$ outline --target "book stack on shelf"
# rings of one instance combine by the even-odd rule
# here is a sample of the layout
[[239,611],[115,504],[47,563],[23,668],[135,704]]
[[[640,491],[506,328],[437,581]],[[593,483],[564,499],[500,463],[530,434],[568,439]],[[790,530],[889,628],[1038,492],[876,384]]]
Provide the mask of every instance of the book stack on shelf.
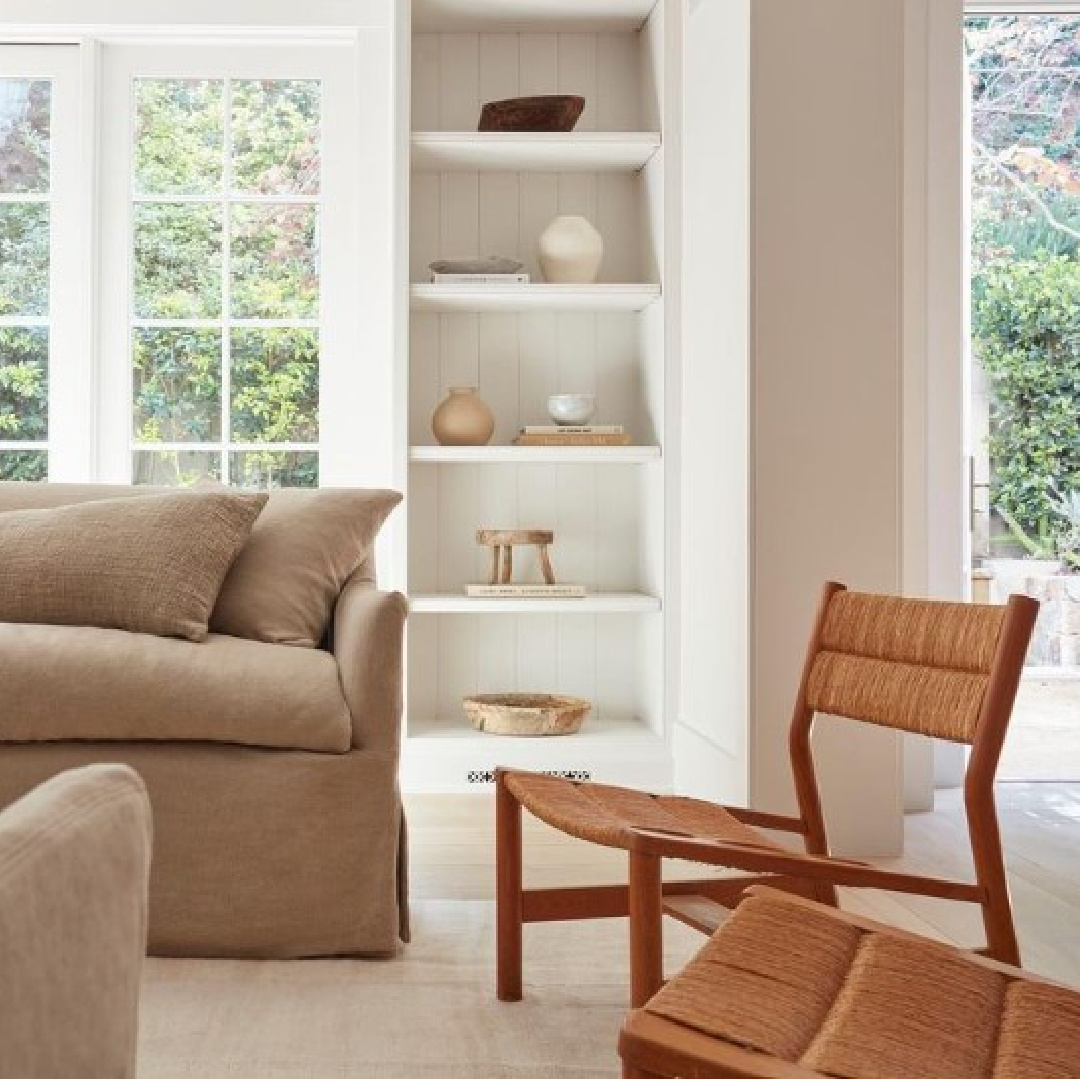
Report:
[[431,284],[486,285],[528,284],[531,276],[525,270],[524,265],[516,260],[493,256],[488,258],[452,260],[439,260],[429,264]]
[[622,425],[527,425],[521,429],[520,433],[514,440],[515,445],[526,446],[568,447],[573,446],[631,446],[631,438]]

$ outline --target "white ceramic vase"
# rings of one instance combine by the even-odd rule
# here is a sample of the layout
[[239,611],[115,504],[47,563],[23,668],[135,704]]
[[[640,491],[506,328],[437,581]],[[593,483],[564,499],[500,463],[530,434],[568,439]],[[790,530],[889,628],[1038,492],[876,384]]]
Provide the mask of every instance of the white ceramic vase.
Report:
[[538,251],[539,264],[545,281],[551,283],[588,284],[596,281],[603,254],[603,240],[597,229],[584,217],[576,215],[561,215],[554,218],[539,238]]

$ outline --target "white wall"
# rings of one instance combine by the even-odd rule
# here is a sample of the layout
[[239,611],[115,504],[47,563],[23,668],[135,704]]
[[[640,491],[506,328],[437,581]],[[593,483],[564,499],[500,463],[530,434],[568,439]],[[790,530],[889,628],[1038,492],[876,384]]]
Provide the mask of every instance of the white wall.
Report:
[[[785,739],[809,624],[822,582],[831,578],[870,591],[898,591],[902,585],[902,459],[901,414],[903,363],[901,293],[903,174],[903,0],[757,0],[753,7],[752,119],[754,136],[753,560],[753,627],[751,793],[755,805],[782,810],[793,805]],[[902,842],[900,750],[893,733],[830,720],[816,738],[829,824],[837,850],[854,853],[896,853]]]
[[680,700],[674,738],[678,790],[736,803],[747,799],[748,563],[748,454],[749,76],[750,0],[690,0],[684,26],[683,177],[682,362],[679,436],[681,460],[680,625],[681,653]]

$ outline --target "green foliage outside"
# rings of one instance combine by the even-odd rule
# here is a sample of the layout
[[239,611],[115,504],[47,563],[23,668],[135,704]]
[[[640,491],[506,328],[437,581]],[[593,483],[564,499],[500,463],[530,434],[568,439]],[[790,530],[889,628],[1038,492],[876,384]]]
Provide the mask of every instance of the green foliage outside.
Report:
[[1080,568],[1080,261],[1080,40],[1080,18],[1056,16],[995,16],[968,19],[966,36],[972,91],[972,352],[987,374],[991,390],[991,504],[1019,549],[1033,555],[1062,558]]
[[[315,328],[288,326],[234,328],[227,342],[221,328],[167,325],[177,320],[220,319],[223,314],[223,274],[228,273],[228,314],[239,319],[312,320],[319,318],[318,207],[288,200],[319,194],[320,89],[315,81],[233,80],[229,85],[209,80],[138,80],[133,178],[137,194],[152,199],[136,204],[132,234],[134,318],[164,321],[166,325],[132,328],[133,432],[138,444],[132,471],[137,482],[184,483],[222,472],[220,452],[155,450],[154,443],[230,442],[318,444],[319,335]],[[48,317],[48,206],[29,201],[0,204],[0,315]],[[48,347],[45,328],[0,327],[0,441],[47,439]],[[0,191],[47,191],[48,119],[47,83],[28,84],[0,78]],[[312,486],[318,483],[318,452],[267,450],[229,453],[228,480],[246,486]],[[43,476],[45,457],[40,451],[0,452],[0,478],[36,479]],[[224,365],[228,362],[231,391],[223,417]],[[232,143],[231,159],[226,160],[226,114]],[[231,199],[226,220],[222,201],[227,182]],[[248,196],[279,198],[279,202],[244,201]],[[176,196],[208,198],[208,202],[176,201]]]

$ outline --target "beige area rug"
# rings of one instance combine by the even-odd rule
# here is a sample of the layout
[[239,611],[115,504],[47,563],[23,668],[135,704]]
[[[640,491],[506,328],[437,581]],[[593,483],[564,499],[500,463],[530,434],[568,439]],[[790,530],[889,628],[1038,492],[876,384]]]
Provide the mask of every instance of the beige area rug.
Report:
[[[494,905],[478,901],[426,901],[414,905],[414,940],[397,959],[379,962],[346,960],[304,961],[150,960],[142,1001],[141,1077],[402,1077],[619,1077],[616,1040],[629,993],[627,930],[625,920],[533,925],[525,929],[525,1000],[511,1005],[496,1001],[493,986]],[[681,966],[704,940],[699,935],[669,920],[666,927],[669,969]]]

